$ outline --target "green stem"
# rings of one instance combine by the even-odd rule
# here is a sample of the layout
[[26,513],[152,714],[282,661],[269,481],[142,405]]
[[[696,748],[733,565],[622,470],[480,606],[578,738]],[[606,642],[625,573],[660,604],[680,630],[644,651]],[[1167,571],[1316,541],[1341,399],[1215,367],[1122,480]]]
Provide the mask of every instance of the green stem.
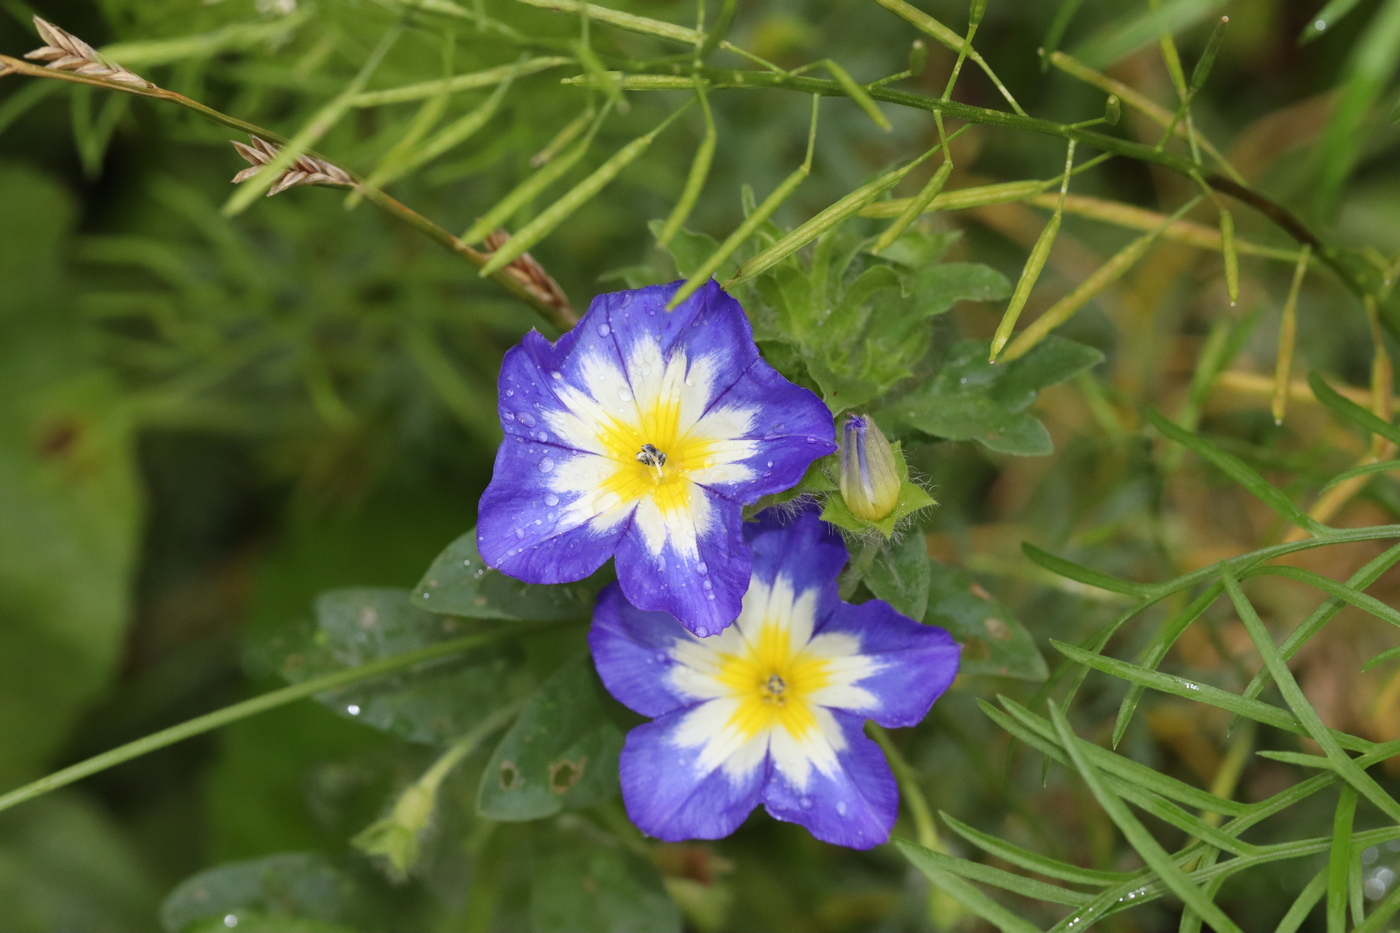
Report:
[[0,812],[109,768],[192,737],[314,695],[405,668],[427,661],[459,653],[543,627],[560,624],[551,622],[528,625],[513,625],[440,643],[315,678],[246,700],[144,737],[65,768],[0,796]]
[[927,801],[919,785],[917,774],[891,739],[885,729],[872,721],[867,723],[867,731],[886,754],[914,823],[918,843],[926,848],[941,852],[947,852],[942,844]]

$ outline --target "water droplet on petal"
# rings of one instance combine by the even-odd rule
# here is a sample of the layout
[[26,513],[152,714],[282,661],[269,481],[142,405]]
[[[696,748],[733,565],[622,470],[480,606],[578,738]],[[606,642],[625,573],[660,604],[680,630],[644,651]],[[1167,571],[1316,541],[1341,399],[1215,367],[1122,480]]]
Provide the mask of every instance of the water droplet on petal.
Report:
[[620,400],[626,402],[631,401],[633,397],[632,393],[625,387],[618,387],[617,394]]
[[807,796],[802,796],[799,801],[799,803],[802,809],[807,810],[811,809],[813,805],[813,802],[811,798]]
[[844,817],[847,813],[847,804],[843,801],[838,801],[836,809],[839,815]]
[[521,412],[518,417],[521,423],[529,427],[534,426],[536,422],[534,416],[533,416],[527,412]]
[[600,324],[597,328],[597,332],[600,336],[605,337],[609,336],[611,332],[609,325],[605,324]]
[[774,461],[770,460],[766,463],[767,468],[772,468],[774,465]]
[[813,444],[817,442],[817,437],[809,435],[806,438],[806,443]]
[[507,397],[513,397],[515,393],[513,389],[507,389],[506,392]]
[[697,565],[696,569],[699,574],[704,575],[708,574],[708,566],[704,561],[700,561]]
[[554,371],[550,374],[552,378],[557,381],[562,381],[563,379],[562,373],[558,371]]
[[667,663],[669,660],[669,655],[664,652],[657,652],[655,656],[655,661],[658,663]]
[[513,529],[518,540],[523,540],[525,534],[523,528],[517,527]]
[[554,468],[555,464],[553,460],[547,457],[539,461],[538,466],[538,470],[542,473],[550,473]]
[[560,500],[558,496],[553,494],[548,494],[545,499],[546,504],[551,507],[557,506]]
[[550,436],[545,432],[541,431],[536,436],[539,441],[543,442],[547,442]]
[[503,411],[501,414],[502,421],[507,424],[511,423],[515,421],[515,415],[509,411]]

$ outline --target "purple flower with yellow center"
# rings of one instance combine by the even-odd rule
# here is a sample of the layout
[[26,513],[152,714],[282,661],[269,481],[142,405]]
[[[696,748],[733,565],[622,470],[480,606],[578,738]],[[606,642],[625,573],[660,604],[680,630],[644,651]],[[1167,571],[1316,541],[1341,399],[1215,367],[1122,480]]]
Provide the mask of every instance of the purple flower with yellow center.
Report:
[[743,308],[712,281],[670,313],[663,308],[680,283],[599,295],[576,327],[551,344],[534,331],[505,355],[500,376],[499,410],[505,437],[479,508],[478,547],[487,564],[528,583],[562,583],[586,578],[614,554],[621,591],[635,607],[667,612],[700,636],[719,632],[738,616],[752,561],[742,531],[742,506],[795,485],[813,460],[836,450],[832,415],[814,394],[789,382],[760,358]]
[[700,640],[664,614],[636,609],[614,585],[600,594],[589,639],[597,670],[608,689],[621,703],[655,720],[630,731],[620,758],[623,799],[632,821],[646,833],[667,841],[720,838],[732,833],[759,803],[777,819],[800,823],[822,841],[863,849],[885,841],[896,817],[898,790],[882,751],[862,731],[866,717],[891,728],[916,725],[956,675],[960,649],[944,629],[919,624],[876,599],[857,606],[839,600],[836,580],[849,555],[838,534],[810,510],[786,518],[771,509],[744,530],[754,555],[752,580],[736,623],[720,635]]

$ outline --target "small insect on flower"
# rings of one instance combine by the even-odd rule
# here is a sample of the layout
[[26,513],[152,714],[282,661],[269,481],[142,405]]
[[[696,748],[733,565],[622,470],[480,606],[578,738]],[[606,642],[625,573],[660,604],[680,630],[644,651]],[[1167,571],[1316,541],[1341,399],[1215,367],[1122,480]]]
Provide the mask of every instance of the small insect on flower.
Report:
[[622,791],[629,816],[642,831],[666,841],[721,838],[733,832],[760,802],[777,819],[803,824],[819,840],[864,849],[886,841],[897,812],[897,785],[881,751],[861,730],[866,717],[891,728],[917,724],[951,683],[958,668],[960,648],[944,629],[919,624],[878,599],[856,606],[839,600],[836,580],[849,555],[838,533],[808,509],[791,518],[769,509],[744,529],[754,556],[752,580],[736,623],[715,638],[697,639],[668,616],[635,608],[615,584],[600,594],[589,639],[598,673],[611,693],[626,706],[655,720],[630,732],[620,759]]
[[743,506],[796,485],[812,461],[835,450],[832,414],[813,393],[787,381],[760,357],[742,307],[712,281],[670,313],[663,308],[680,283],[599,295],[579,324],[552,345],[535,331],[505,355],[499,383],[499,410],[505,438],[479,509],[478,547],[487,564],[528,583],[559,583],[583,579],[614,555],[622,591],[634,606],[670,613],[696,634],[715,634],[734,621],[749,583],[751,559],[741,531]]

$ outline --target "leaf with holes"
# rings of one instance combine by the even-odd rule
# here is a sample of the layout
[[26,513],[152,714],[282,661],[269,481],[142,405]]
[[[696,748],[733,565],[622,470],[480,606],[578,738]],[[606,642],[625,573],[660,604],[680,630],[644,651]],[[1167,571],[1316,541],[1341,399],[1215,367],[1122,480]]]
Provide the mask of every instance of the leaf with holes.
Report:
[[1011,612],[963,571],[935,561],[929,561],[930,585],[927,610],[922,621],[946,628],[963,648],[959,673],[967,675],[992,675],[1032,681],[1043,681],[1048,675],[1047,666],[1030,634]]
[[412,604],[422,610],[471,618],[538,621],[588,617],[591,612],[597,593],[610,578],[606,569],[579,583],[545,586],[525,583],[486,566],[477,549],[477,533],[474,527],[451,544],[437,557],[412,593]]
[[569,662],[547,680],[498,745],[482,776],[478,794],[478,811],[491,820],[516,821],[536,819],[557,813],[564,808],[587,807],[609,798],[618,792],[618,759],[623,741],[622,731],[607,718],[590,661],[585,657]]
[[[422,665],[414,669],[319,695],[317,699],[344,716],[417,742],[440,743],[456,738],[480,722],[487,714],[528,689],[526,675],[513,663],[518,652],[509,645],[495,645]],[[281,673],[293,683],[346,667],[352,667],[471,633],[480,623],[426,612],[410,604],[407,590],[360,588],[326,592],[316,602],[316,632],[307,645],[284,656]]]

